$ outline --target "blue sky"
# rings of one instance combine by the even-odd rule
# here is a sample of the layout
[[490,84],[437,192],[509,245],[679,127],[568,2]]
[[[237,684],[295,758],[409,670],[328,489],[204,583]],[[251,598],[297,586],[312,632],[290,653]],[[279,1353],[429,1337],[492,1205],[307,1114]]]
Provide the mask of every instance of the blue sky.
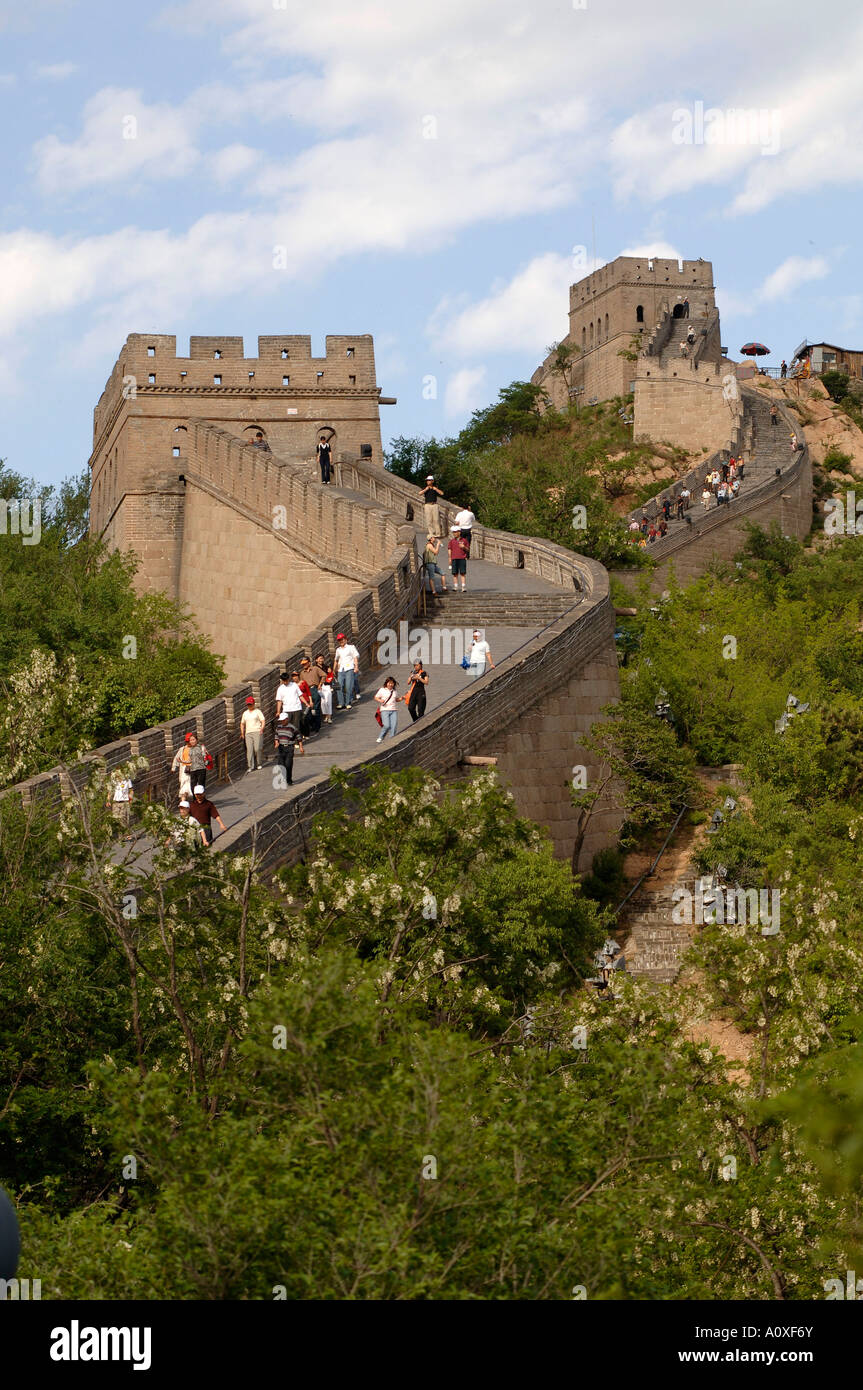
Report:
[[[400,403],[383,411],[384,436],[451,433],[512,378],[529,376],[550,344],[566,332],[567,286],[593,264],[633,250],[713,260],[725,342],[733,355],[748,337],[766,341],[776,364],[805,337],[863,349],[860,237],[863,169],[863,11],[845,6],[842,21],[823,22],[808,0],[726,0],[720,9],[688,1],[581,0],[439,0],[434,6],[402,0],[204,0],[130,7],[101,0],[0,0],[0,101],[4,203],[0,221],[0,456],[16,469],[51,482],[78,471],[89,456],[93,407],[128,331],[176,333],[183,352],[190,334],[243,334],[250,353],[258,333],[310,333],[318,351],[327,333],[373,333],[380,386]],[[288,269],[273,269],[275,246],[286,247]],[[436,398],[423,397],[427,376],[436,377]]]

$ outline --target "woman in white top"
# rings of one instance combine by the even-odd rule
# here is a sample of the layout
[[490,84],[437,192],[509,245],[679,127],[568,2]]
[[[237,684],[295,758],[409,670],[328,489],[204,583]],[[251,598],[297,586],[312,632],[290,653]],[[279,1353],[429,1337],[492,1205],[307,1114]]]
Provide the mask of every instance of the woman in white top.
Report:
[[469,664],[469,676],[473,679],[478,679],[484,675],[486,668],[486,662],[494,670],[494,666],[489,645],[483,638],[479,630],[475,630],[468,656]]
[[374,699],[379,705],[382,721],[382,732],[376,741],[380,744],[388,734],[394,738],[398,731],[398,712],[396,707],[401,698],[397,693],[397,681],[392,677],[388,677],[382,687],[376,692]]

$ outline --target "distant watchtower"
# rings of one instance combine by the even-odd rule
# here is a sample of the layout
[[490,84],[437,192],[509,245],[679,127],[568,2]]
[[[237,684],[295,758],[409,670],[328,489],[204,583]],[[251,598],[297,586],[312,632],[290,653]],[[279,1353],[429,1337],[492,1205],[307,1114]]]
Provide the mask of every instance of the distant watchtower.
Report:
[[383,465],[379,409],[383,399],[376,381],[373,342],[371,335],[327,336],[324,358],[313,358],[309,335],[259,336],[257,357],[246,358],[241,337],[191,337],[188,358],[177,357],[175,335],[129,334],[94,412],[93,451],[91,457],[91,533],[102,536],[112,548],[132,549],[140,556],[139,586],[160,589],[177,598],[183,523],[182,442],[189,420],[206,420],[250,443],[260,429],[276,457],[294,461],[312,461],[321,432],[329,437],[335,458],[342,452],[361,454]]
[[568,405],[568,388],[578,391],[578,399],[585,401],[593,397],[602,400],[632,392],[636,377],[636,363],[618,354],[630,351],[635,336],[645,340],[666,311],[677,318],[683,315],[684,300],[689,299],[689,318],[706,321],[715,310],[713,271],[711,262],[639,257],[620,257],[570,286],[569,331],[564,341],[576,348],[569,383],[551,369],[549,356],[531,379],[544,387],[558,409]]

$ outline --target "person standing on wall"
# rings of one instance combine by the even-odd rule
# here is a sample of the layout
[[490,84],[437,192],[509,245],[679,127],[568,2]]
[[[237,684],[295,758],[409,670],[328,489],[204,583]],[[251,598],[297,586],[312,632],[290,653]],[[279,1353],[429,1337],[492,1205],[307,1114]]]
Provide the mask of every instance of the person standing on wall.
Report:
[[312,725],[315,707],[311,687],[306,677],[310,664],[305,658],[299,672],[293,673],[292,679],[296,679],[299,688],[302,705],[300,720],[300,731],[304,738],[309,738],[316,730],[312,730]]
[[120,778],[113,782],[112,795],[105,804],[111,806],[113,816],[126,830],[130,829],[131,805],[134,796],[132,779],[127,778]]
[[262,751],[262,737],[266,721],[263,711],[257,707],[255,698],[251,696],[246,698],[246,708],[241,718],[240,725],[240,734],[245,744],[247,759],[247,768],[249,772],[261,770],[263,766]]
[[179,782],[178,793],[180,798],[191,797],[192,793],[192,786],[190,774],[190,764],[191,758],[189,746],[191,735],[186,733],[183,745],[174,756],[170,769],[172,773],[179,772]]
[[344,632],[337,635],[337,645],[335,657],[336,689],[336,709],[349,709],[353,703],[354,683],[354,676],[356,676],[358,685],[359,653],[355,646],[347,643]]
[[484,638],[480,630],[474,630],[472,642],[468,653],[469,669],[469,677],[474,680],[481,678],[485,673],[487,664],[494,670],[494,664],[488,642]]
[[777,426],[778,422],[778,412],[776,404],[772,402],[770,409],[771,426]]
[[311,737],[318,733],[321,727],[322,719],[322,710],[320,692],[320,687],[325,678],[325,672],[322,671],[307,658],[303,658],[300,665],[300,673],[310,692],[312,708],[307,717],[307,732]]
[[405,702],[412,720],[414,722],[424,715],[426,708],[426,693],[429,677],[424,668],[421,660],[416,660],[409,678],[410,683],[405,698]]
[[202,828],[205,843],[210,846],[213,841],[212,820],[215,819],[224,833],[226,827],[215,805],[206,798],[204,785],[199,781],[195,786],[193,799],[190,805],[190,818],[194,819]]
[[286,718],[300,733],[303,702],[300,690],[298,673],[290,673],[284,672],[282,682],[276,690],[276,719]]
[[438,501],[443,495],[442,491],[434,484],[434,475],[429,475],[426,480],[425,490],[423,490],[424,520],[427,533],[437,536],[441,530],[441,524]]
[[458,580],[461,579],[461,592],[465,592],[466,586],[466,570],[468,550],[456,524],[451,528],[448,546],[451,572],[453,579],[453,591],[458,593]]
[[476,518],[470,507],[465,507],[455,515],[455,523],[459,530],[462,539],[465,543],[467,559],[471,553],[472,531]]
[[329,484],[331,479],[332,453],[330,443],[326,435],[321,434],[316,451],[317,460],[320,467],[322,484]]
[[441,577],[441,592],[447,592],[445,576],[439,567],[437,563],[441,542],[436,533],[429,532],[424,553],[424,565],[430,593],[436,594],[435,575]]
[[287,717],[277,718],[275,726],[275,737],[274,744],[277,760],[284,770],[287,787],[293,785],[293,764],[295,748],[299,749],[300,754],[304,756],[304,747],[303,740],[297,728],[293,725]]
[[328,724],[332,722],[334,674],[327,660],[323,655],[319,654],[315,659],[315,669],[318,673],[318,688],[320,696],[322,717],[324,723]]
[[397,705],[401,697],[397,693],[397,681],[392,677],[388,677],[381,688],[376,693],[374,698],[379,707],[382,727],[381,733],[376,742],[381,743],[388,735],[393,738],[398,734],[398,716]]
[[780,369],[780,375],[783,380],[787,377],[787,362],[783,359]]
[[189,744],[191,759],[190,765],[192,780],[205,786],[208,773],[214,766],[214,760],[203,742],[199,742],[196,735],[192,733],[189,737]]

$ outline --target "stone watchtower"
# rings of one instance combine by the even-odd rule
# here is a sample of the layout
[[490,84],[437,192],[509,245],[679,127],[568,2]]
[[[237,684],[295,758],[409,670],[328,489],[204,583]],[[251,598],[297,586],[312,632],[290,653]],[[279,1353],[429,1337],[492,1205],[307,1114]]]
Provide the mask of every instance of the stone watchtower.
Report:
[[260,428],[277,458],[304,463],[314,460],[316,441],[323,432],[331,441],[334,458],[345,452],[382,464],[379,406],[384,399],[377,384],[371,335],[327,336],[325,357],[313,358],[309,335],[259,336],[257,357],[246,358],[241,337],[191,337],[188,358],[177,357],[175,335],[130,334],[94,411],[93,451],[91,457],[91,533],[102,537],[111,548],[136,551],[140,561],[139,587],[162,590],[179,599],[185,489],[182,480],[185,435],[192,420],[209,422],[250,443]]
[[602,400],[629,393],[635,389],[636,363],[618,355],[631,350],[633,337],[640,337],[642,345],[665,314],[682,318],[684,301],[689,299],[689,319],[709,320],[715,312],[712,263],[703,260],[683,261],[642,257],[620,257],[570,286],[569,331],[564,341],[577,349],[567,380],[551,369],[550,355],[531,379],[544,387],[559,410],[569,404],[570,392],[578,389],[578,402],[588,402],[592,396]]

